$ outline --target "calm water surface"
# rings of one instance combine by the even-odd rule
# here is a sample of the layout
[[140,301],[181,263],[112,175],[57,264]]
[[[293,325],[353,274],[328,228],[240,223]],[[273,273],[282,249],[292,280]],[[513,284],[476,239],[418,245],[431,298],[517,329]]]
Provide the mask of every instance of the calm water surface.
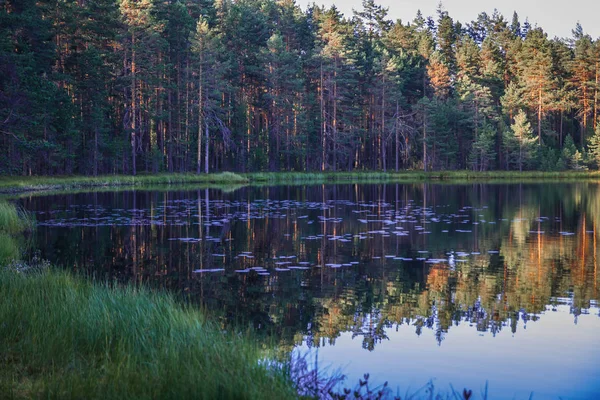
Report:
[[441,392],[469,387],[478,395],[488,382],[490,398],[528,398],[533,391],[533,399],[600,399],[600,298],[597,254],[600,217],[600,185],[580,183],[574,184],[507,185],[353,185],[244,188],[229,192],[213,189],[190,191],[123,191],[22,198],[24,208],[34,211],[39,222],[34,247],[53,263],[102,278],[141,282],[185,294],[190,300],[212,310],[224,327],[252,325],[263,337],[276,340],[285,349],[309,354],[320,365],[343,370],[351,387],[368,371],[374,385],[389,381],[401,394],[414,393],[430,380]]

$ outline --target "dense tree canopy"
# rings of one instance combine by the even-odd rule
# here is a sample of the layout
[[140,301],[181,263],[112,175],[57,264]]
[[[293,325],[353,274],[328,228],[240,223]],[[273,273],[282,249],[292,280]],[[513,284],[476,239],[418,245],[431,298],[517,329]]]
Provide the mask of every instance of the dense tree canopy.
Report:
[[434,17],[425,18],[419,12],[412,22],[390,21],[386,9],[369,0],[351,16],[343,16],[337,9],[314,6],[304,11],[291,0],[0,0],[0,174],[82,174],[235,170],[239,171],[453,169],[547,169],[598,168],[598,109],[600,85],[600,40],[594,40],[577,24],[570,39],[549,38],[542,28],[521,23],[516,12],[510,21],[501,15],[481,13],[475,21],[461,24],[440,8]]

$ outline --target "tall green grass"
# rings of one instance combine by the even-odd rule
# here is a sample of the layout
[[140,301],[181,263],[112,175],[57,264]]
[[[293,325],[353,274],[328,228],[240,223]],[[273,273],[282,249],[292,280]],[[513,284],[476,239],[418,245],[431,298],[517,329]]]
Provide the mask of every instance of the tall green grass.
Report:
[[34,228],[35,222],[31,214],[19,209],[13,205],[6,202],[0,202],[0,266],[8,263],[19,258],[20,252],[19,241],[22,237],[21,233]]
[[0,266],[7,264],[14,260],[18,258],[20,253],[18,244],[16,240],[12,236],[7,234],[3,232],[0,232]]
[[292,384],[282,373],[273,370],[258,361],[262,358],[260,349],[245,336],[223,331],[198,311],[178,304],[168,295],[130,287],[113,287],[91,283],[63,272],[49,271],[25,274],[3,269],[0,273],[0,353],[5,359],[0,362],[0,391],[15,398],[140,399],[183,399],[294,398],[296,394]]
[[34,220],[31,214],[19,209],[13,205],[5,202],[0,202],[0,231],[10,235],[17,234],[32,228],[34,224]]

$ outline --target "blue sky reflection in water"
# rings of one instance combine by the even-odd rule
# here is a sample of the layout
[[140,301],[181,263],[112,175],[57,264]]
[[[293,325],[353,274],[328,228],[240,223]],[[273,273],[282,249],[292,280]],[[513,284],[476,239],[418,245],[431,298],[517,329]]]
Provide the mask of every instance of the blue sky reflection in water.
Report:
[[334,346],[325,345],[317,350],[301,346],[297,351],[303,354],[308,352],[313,363],[316,355],[322,368],[341,366],[348,383],[358,381],[366,371],[370,371],[372,384],[381,386],[386,380],[398,386],[400,395],[417,392],[424,384],[423,377],[429,376],[439,392],[451,392],[450,384],[456,389],[471,388],[478,398],[488,380],[489,399],[528,399],[532,392],[535,399],[597,399],[600,392],[600,381],[597,377],[600,357],[599,337],[600,327],[599,308],[592,308],[589,314],[578,316],[576,324],[568,306],[561,305],[554,312],[550,306],[538,321],[529,321],[525,330],[522,321],[516,334],[505,330],[494,335],[475,331],[467,324],[454,325],[439,346],[435,345],[437,341],[433,330],[424,330],[420,336],[415,335],[415,326],[404,324],[388,331],[388,340],[382,341],[373,352],[361,348],[362,337],[353,337],[352,333],[345,333],[336,339]]
[[447,391],[451,382],[458,390],[466,386],[478,393],[488,379],[493,398],[527,398],[532,390],[538,398],[594,398],[599,391],[600,329],[598,256],[600,211],[600,185],[592,183],[524,185],[435,185],[431,184],[307,186],[244,188],[232,191],[204,190],[99,192],[24,198],[21,205],[37,214],[38,225],[34,243],[41,256],[62,267],[83,271],[101,279],[140,282],[184,294],[187,300],[207,307],[223,326],[253,326],[261,339],[278,342],[283,349],[318,350],[320,365],[344,368],[350,387],[367,371],[374,383],[387,380],[405,390],[416,390],[433,378],[438,390]]

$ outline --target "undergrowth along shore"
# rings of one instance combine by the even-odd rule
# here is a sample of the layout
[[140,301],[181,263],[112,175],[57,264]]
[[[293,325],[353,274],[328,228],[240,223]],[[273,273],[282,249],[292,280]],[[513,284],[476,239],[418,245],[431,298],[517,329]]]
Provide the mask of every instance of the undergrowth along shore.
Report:
[[22,238],[22,233],[33,230],[35,223],[32,215],[6,202],[0,202],[0,267],[4,264],[19,257]]
[[523,172],[513,171],[492,171],[480,172],[465,170],[461,171],[435,171],[431,172],[415,171],[387,172],[374,171],[356,172],[257,172],[244,174],[228,172],[201,174],[182,173],[178,174],[141,174],[136,176],[124,175],[86,176],[60,176],[0,177],[0,193],[12,193],[34,191],[71,190],[90,188],[123,187],[148,187],[154,185],[196,184],[217,185],[308,184],[335,183],[385,183],[444,182],[493,182],[510,181],[521,182],[545,180],[549,181],[588,180],[600,181],[600,171],[574,171],[552,172],[528,171]]

